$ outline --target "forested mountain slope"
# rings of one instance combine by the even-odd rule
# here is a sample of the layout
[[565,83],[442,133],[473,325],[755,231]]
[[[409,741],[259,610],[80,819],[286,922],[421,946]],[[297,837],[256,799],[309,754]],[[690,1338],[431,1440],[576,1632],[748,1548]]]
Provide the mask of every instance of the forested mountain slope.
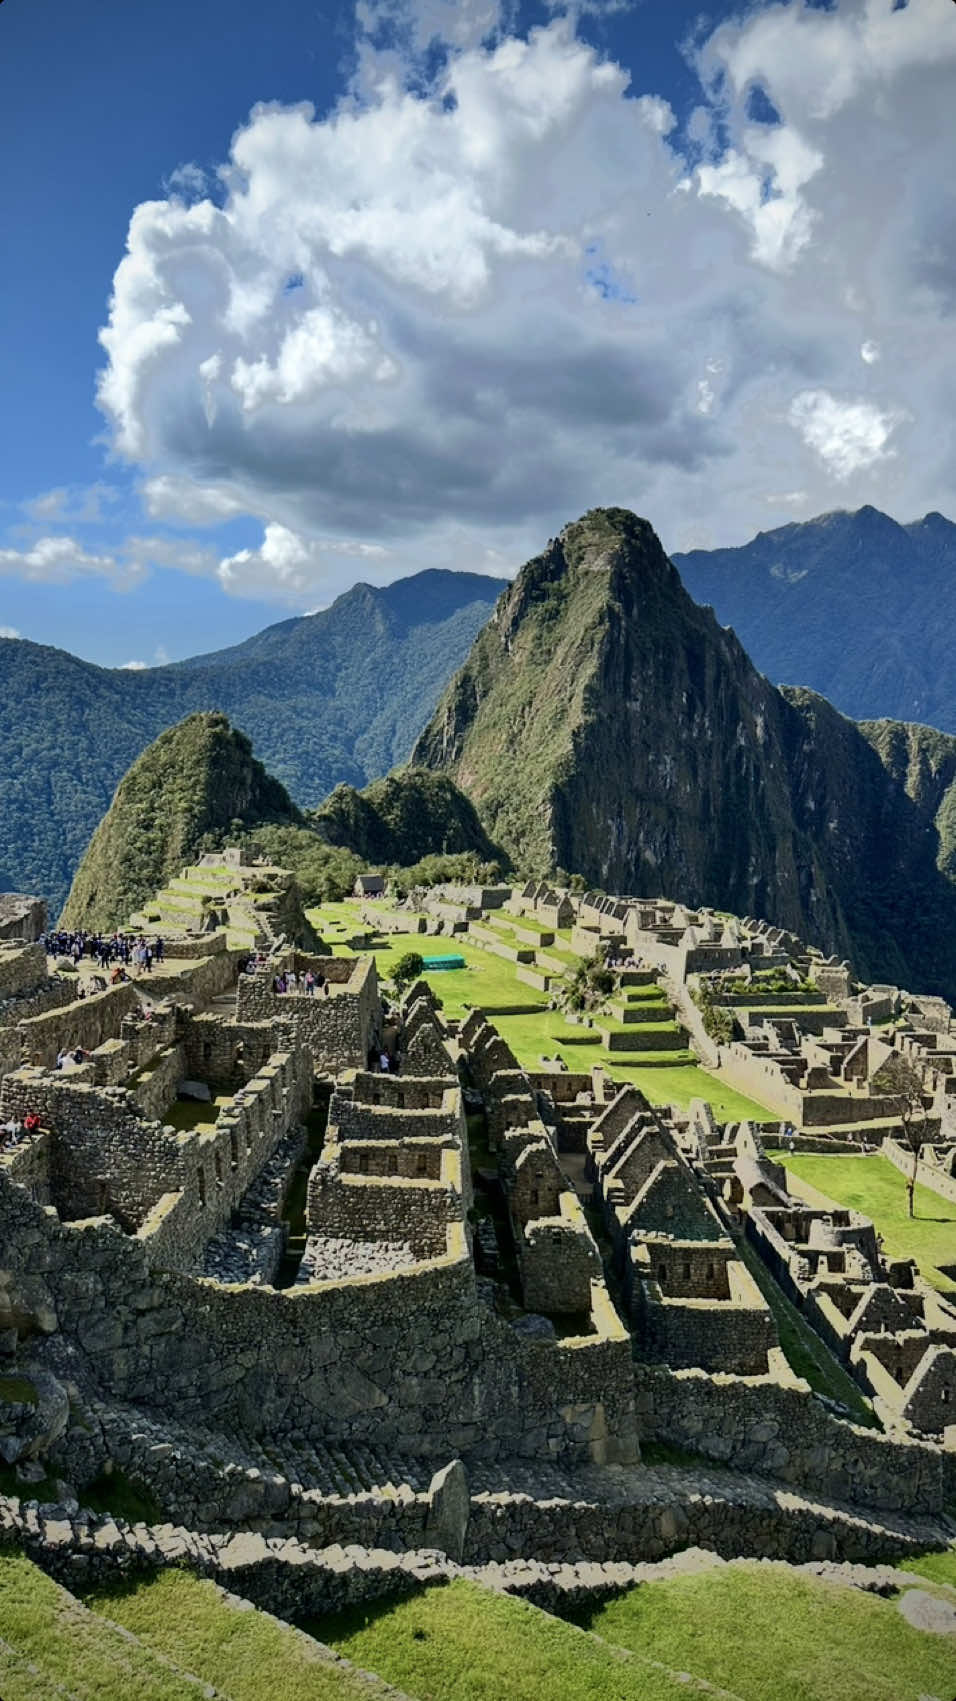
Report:
[[855,512],[835,512],[766,532],[739,548],[695,551],[672,557],[686,588],[698,602],[712,605],[720,622],[733,627],[756,665],[775,682],[799,683],[822,692],[845,713],[859,719],[887,717],[924,723],[956,734],[956,669],[952,656],[952,633],[956,624],[956,526],[937,512],[904,526],[871,506]]
[[105,928],[120,924],[199,855],[208,837],[217,846],[264,825],[295,827],[304,822],[285,790],[253,756],[250,741],[217,712],[195,714],[162,734],[139,756],[121,782],[108,811],[99,823],[73,881],[61,921],[67,927]]
[[450,674],[463,659],[505,582],[473,574],[429,570],[381,589],[357,584],[324,612],[281,622],[238,646],[179,664],[140,671],[102,669],[54,649],[21,640],[0,640],[0,890],[34,891],[49,898],[54,914],[120,778],[153,738],[194,711],[222,710],[252,738],[257,754],[302,806],[315,806],[342,780],[360,788],[405,758]]

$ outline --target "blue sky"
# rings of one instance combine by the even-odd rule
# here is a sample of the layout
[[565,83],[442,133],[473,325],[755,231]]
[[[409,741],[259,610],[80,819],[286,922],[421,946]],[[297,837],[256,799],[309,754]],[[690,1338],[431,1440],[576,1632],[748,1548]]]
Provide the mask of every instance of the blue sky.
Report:
[[932,506],[953,513],[952,328],[956,218],[950,175],[955,10],[940,0],[845,0],[700,9],[681,0],[586,8],[572,15],[481,0],[363,0],[353,9],[275,0],[267,9],[215,0],[143,8],[123,0],[6,0],[0,8],[0,145],[9,168],[0,177],[0,373],[6,426],[0,468],[0,627],[112,665],[170,659],[232,642],[274,619],[326,603],[358,577],[384,581],[426,565],[509,572],[563,522],[596,501],[625,502],[648,514],[670,548],[729,541],[828,508],[875,501],[906,520]]

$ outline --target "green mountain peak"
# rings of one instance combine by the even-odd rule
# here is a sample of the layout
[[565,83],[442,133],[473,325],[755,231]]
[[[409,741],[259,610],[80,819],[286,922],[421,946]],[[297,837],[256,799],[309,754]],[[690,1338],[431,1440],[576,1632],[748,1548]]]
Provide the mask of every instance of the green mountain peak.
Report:
[[448,772],[472,799],[489,834],[529,873],[551,873],[558,865],[607,890],[650,896],[664,894],[771,919],[830,951],[852,954],[861,974],[953,992],[956,887],[950,879],[956,740],[941,734],[892,736],[885,727],[858,727],[812,691],[779,691],[753,666],[735,635],[689,597],[648,522],[619,509],[600,509],[569,526],[517,574],[412,752],[412,763]]
[[219,712],[195,713],[159,736],[135,761],[118,786],[111,805],[96,830],[74,878],[60,921],[66,927],[103,928],[122,923],[184,866],[196,860],[206,839],[220,842],[266,824],[297,825],[304,820],[281,784],[253,757],[251,741]]

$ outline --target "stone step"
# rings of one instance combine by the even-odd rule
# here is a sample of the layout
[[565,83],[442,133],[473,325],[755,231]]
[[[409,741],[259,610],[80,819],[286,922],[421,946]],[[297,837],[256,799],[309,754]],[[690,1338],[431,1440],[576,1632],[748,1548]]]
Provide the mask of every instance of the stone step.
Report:
[[166,1420],[146,1417],[133,1407],[96,1406],[93,1413],[102,1424],[112,1455],[130,1475],[139,1474],[158,1495],[175,1464],[194,1461],[203,1465],[215,1477],[238,1479],[244,1472],[287,1484],[298,1495],[305,1493],[327,1500],[349,1500],[361,1495],[405,1499],[426,1493],[433,1473],[432,1462],[393,1457],[361,1443],[333,1446],[297,1445],[206,1428],[200,1429]]

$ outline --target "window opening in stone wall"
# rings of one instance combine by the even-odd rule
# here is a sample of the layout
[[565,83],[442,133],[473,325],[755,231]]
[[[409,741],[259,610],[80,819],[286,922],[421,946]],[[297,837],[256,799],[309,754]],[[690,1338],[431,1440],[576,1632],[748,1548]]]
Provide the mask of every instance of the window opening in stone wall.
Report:
[[663,1288],[666,1284],[666,1265],[660,1264],[658,1267],[658,1279],[659,1285]]
[[197,1171],[198,1191],[200,1209],[206,1206],[206,1182],[204,1169],[201,1166]]
[[238,1156],[238,1144],[237,1135],[235,1130],[231,1130],[229,1138],[230,1140],[230,1157],[231,1169],[235,1172],[238,1168],[239,1159]]
[[389,1153],[387,1157],[387,1163],[386,1172],[389,1176],[398,1174],[398,1155],[395,1153]]
[[691,1279],[691,1267],[690,1263],[686,1262],[682,1265],[683,1280],[689,1283]]
[[416,1172],[419,1177],[427,1177],[428,1173],[428,1154],[420,1151],[417,1155]]

